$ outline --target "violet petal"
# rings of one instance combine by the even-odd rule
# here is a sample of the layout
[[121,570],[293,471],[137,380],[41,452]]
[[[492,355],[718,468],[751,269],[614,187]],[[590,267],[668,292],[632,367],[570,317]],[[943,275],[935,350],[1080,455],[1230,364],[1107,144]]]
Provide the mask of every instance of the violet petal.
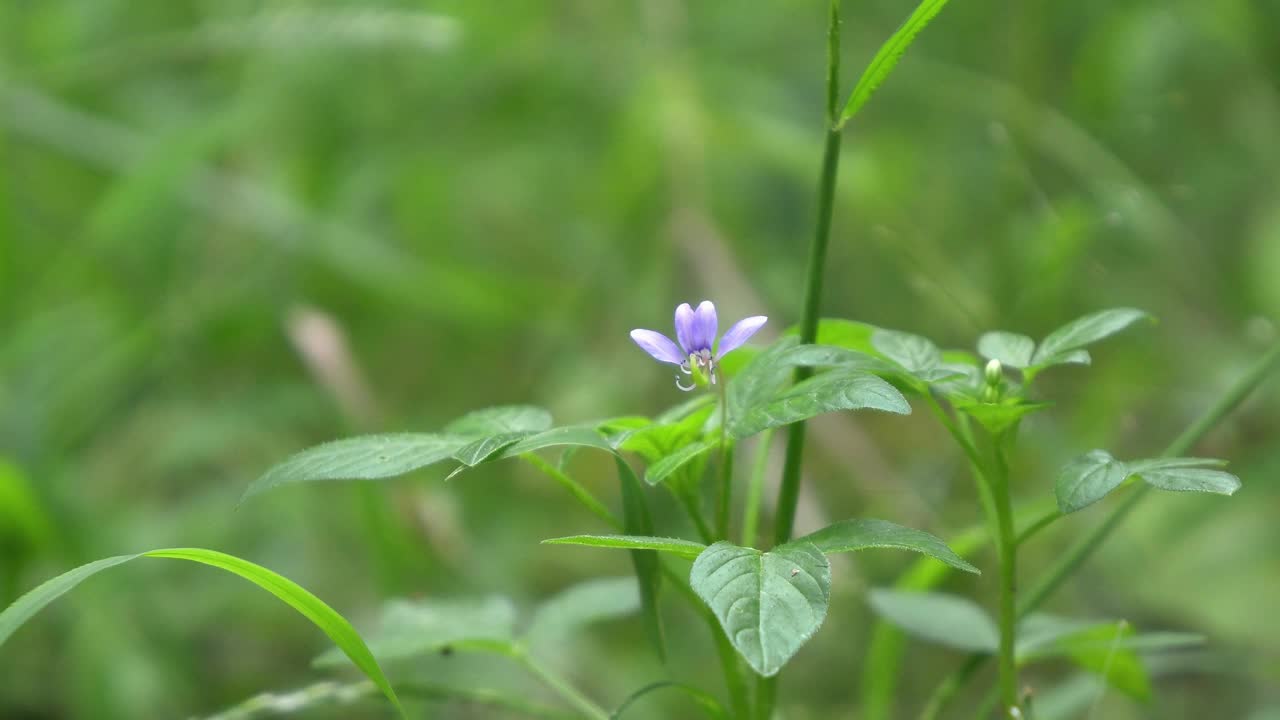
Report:
[[710,350],[715,342],[718,325],[716,309],[713,303],[707,299],[700,303],[695,312],[694,324],[690,339],[695,347],[688,348],[692,353],[704,349]]
[[683,303],[675,309],[674,324],[678,341],[686,354],[690,354],[699,349],[691,343],[695,334],[695,313],[692,307],[687,303]]
[[743,344],[767,322],[767,316],[751,316],[743,319],[733,325],[722,337],[716,352],[717,357],[722,357]]
[[687,357],[673,341],[664,335],[655,331],[644,329],[633,329],[630,334],[633,341],[649,354],[659,361],[678,365],[686,361]]

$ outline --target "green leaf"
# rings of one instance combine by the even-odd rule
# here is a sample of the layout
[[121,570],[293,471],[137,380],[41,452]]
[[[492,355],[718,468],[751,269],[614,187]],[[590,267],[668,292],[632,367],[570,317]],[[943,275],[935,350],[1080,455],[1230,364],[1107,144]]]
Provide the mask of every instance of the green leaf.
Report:
[[448,476],[449,480],[461,471],[483,463],[492,458],[501,450],[526,437],[530,433],[524,432],[507,432],[480,438],[459,449],[453,454],[453,458],[463,465]]
[[831,578],[829,562],[811,542],[794,542],[778,546],[766,553],[750,548],[739,547],[723,541],[706,548],[694,563],[690,578],[692,588],[708,605],[720,622],[731,643],[758,674],[768,677],[776,674],[822,624],[828,608]]
[[798,337],[784,337],[755,357],[727,387],[730,417],[738,417],[749,408],[759,405],[777,393],[789,379],[793,366],[785,362],[785,357],[798,343]]
[[[374,656],[383,662],[403,661],[450,648],[513,642],[517,610],[508,598],[496,595],[486,597],[444,600],[419,600],[393,599],[384,604],[378,631],[369,637],[369,646]],[[318,667],[331,667],[343,664],[345,657],[333,648],[319,656],[312,664]]]
[[1148,314],[1140,310],[1129,308],[1118,308],[1099,312],[1082,317],[1057,329],[1044,339],[1036,350],[1032,359],[1032,366],[1041,367],[1069,362],[1079,362],[1082,357],[1087,364],[1087,353],[1082,356],[1072,352],[1122,331],[1140,320],[1151,319]]
[[1158,470],[1147,470],[1136,474],[1149,485],[1164,490],[1186,492],[1204,492],[1230,496],[1241,488],[1241,481],[1234,475],[1223,471],[1204,468],[1189,468],[1184,467]]
[[1147,471],[1187,468],[1224,467],[1228,464],[1225,460],[1206,458],[1176,457],[1162,457],[1130,461],[1126,465],[1131,473],[1141,473]]
[[886,78],[918,34],[947,4],[947,0],[923,0],[907,19],[880,48],[854,88],[837,123],[837,129],[841,128],[857,113]]
[[1120,691],[1144,702],[1150,698],[1150,681],[1138,655],[1132,650],[1124,648],[1124,642],[1134,633],[1132,628],[1127,622],[1121,621],[1117,623],[1086,629],[1057,641],[1059,651],[1081,667],[1101,675],[1108,684]]
[[911,635],[946,646],[962,650],[989,653],[995,653],[999,644],[999,634],[995,624],[982,608],[966,598],[942,593],[903,592],[889,589],[872,589],[868,595],[869,604],[877,614]]
[[267,569],[237,557],[211,550],[195,548],[173,548],[155,550],[138,554],[112,557],[90,563],[53,578],[20,597],[0,614],[0,646],[16,630],[38,611],[88,578],[101,571],[141,557],[181,559],[208,565],[233,573],[261,587],[295,609],[325,633],[380,690],[396,708],[401,717],[406,717],[395,693],[368,648],[353,627],[338,613],[299,585]]
[[686,445],[675,452],[665,457],[647,468],[645,475],[645,481],[651,485],[656,485],[661,483],[674,473],[693,461],[719,446],[719,438],[713,438]]
[[1055,492],[1060,510],[1064,513],[1075,512],[1099,500],[1120,485],[1129,474],[1125,465],[1103,450],[1094,450],[1075,459],[1066,465],[1058,475],[1055,486]]
[[[661,578],[659,563],[656,552],[649,550],[632,550],[630,554],[640,588],[642,617],[651,642],[660,660],[665,662],[665,638],[657,601]],[[623,458],[615,454],[614,458],[620,486],[624,518],[624,530],[630,536],[654,536],[654,526],[641,483],[631,468]]]
[[1025,416],[1053,406],[1051,403],[1029,403],[1016,399],[995,403],[987,403],[963,397],[954,397],[951,402],[955,408],[975,419],[992,434],[1000,434],[1012,427]]
[[931,371],[937,368],[941,361],[941,352],[935,344],[924,337],[908,333],[890,330],[879,329],[872,335],[872,343],[876,350],[914,375]]
[[473,438],[450,435],[416,433],[398,433],[354,437],[327,443],[301,451],[272,468],[252,483],[241,498],[241,503],[255,495],[288,483],[337,480],[368,480],[395,477],[451,458],[455,452],[473,442]]
[[539,432],[551,428],[552,418],[548,411],[540,407],[525,405],[513,405],[488,408],[472,412],[452,422],[444,428],[446,433],[457,435],[484,436],[511,433],[524,433]]
[[641,550],[651,550],[667,552],[691,559],[697,557],[707,546],[697,542],[676,538],[628,535],[576,535],[544,540],[542,544],[580,545],[593,547]]
[[968,572],[980,574],[978,569],[958,556],[940,539],[926,532],[875,519],[851,519],[836,523],[799,539],[810,542],[824,553],[836,553],[856,551],[872,548],[889,548],[913,551],[932,557],[952,567]]
[[534,650],[563,648],[567,640],[588,624],[633,615],[640,607],[639,589],[635,577],[617,577],[592,579],[572,586],[541,603],[535,611],[525,635],[527,645]]
[[994,331],[983,334],[978,340],[977,349],[984,358],[997,360],[1006,367],[1021,369],[1030,365],[1035,347],[1035,343],[1030,337],[1019,334],[1001,331]]
[[524,438],[506,447],[496,459],[502,459],[514,457],[527,453],[552,447],[587,447],[603,450],[613,454],[615,450],[598,430],[588,425],[576,425],[550,429]]
[[823,413],[843,410],[876,409],[899,414],[910,414],[910,408],[902,394],[890,384],[875,376],[861,371],[836,370],[818,375],[784,390],[773,398],[747,408],[731,420],[730,431],[735,438],[744,438],[767,429],[807,419]]

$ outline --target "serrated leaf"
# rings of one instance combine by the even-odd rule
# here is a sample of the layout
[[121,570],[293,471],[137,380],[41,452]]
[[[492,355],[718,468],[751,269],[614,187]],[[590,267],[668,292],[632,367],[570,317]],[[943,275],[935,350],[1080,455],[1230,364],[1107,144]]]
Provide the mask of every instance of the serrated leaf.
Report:
[[842,521],[805,536],[799,540],[811,542],[824,553],[835,553],[857,551],[872,548],[890,548],[907,550],[928,555],[952,567],[968,572],[980,574],[978,569],[958,556],[940,539],[926,532],[906,527],[882,520],[862,518]]
[[730,417],[736,417],[747,409],[758,405],[776,394],[789,379],[793,366],[783,361],[786,356],[798,343],[798,339],[794,337],[784,337],[763,351],[750,362],[727,387]]
[[[373,654],[382,662],[402,661],[453,647],[471,644],[510,643],[514,639],[516,610],[511,601],[504,596],[492,595],[488,597],[444,600],[421,600],[393,599],[384,604],[378,631],[370,636],[368,643]],[[312,664],[318,667],[331,667],[343,664],[345,657],[334,649],[317,657]]]
[[20,597],[0,614],[0,645],[33,615],[53,601],[96,573],[141,557],[180,559],[211,566],[233,573],[263,588],[299,612],[329,637],[391,702],[402,718],[405,714],[395,693],[369,649],[354,628],[337,612],[299,585],[272,571],[240,558],[215,551],[197,548],[169,548],[99,560],[71,570],[44,583]]
[[1184,467],[1158,470],[1146,470],[1136,474],[1149,485],[1163,490],[1185,492],[1204,492],[1230,496],[1241,488],[1241,481],[1235,475],[1223,471],[1204,468],[1191,468]]
[[593,623],[633,615],[639,608],[640,600],[637,582],[634,577],[618,577],[593,579],[572,586],[541,603],[535,611],[525,634],[525,643],[534,650],[562,647],[565,641],[581,629]]
[[677,538],[629,535],[575,535],[544,540],[542,544],[576,545],[593,547],[638,550],[650,550],[666,552],[691,559],[697,557],[707,546],[701,543]]
[[822,624],[828,607],[831,580],[829,563],[821,551],[808,542],[793,542],[778,546],[765,553],[752,548],[740,547],[721,541],[705,549],[694,562],[690,577],[691,586],[715,614],[731,643],[757,673],[767,677],[776,674]]
[[1124,464],[1103,450],[1094,450],[1071,461],[1059,472],[1055,486],[1055,492],[1060,510],[1064,513],[1075,512],[1099,500],[1120,485],[1130,473]]
[[1035,366],[1044,366],[1072,361],[1070,353],[1124,330],[1138,321],[1151,318],[1146,312],[1131,308],[1120,308],[1101,311],[1080,318],[1057,329],[1044,339],[1034,353],[1031,364]]
[[994,331],[983,334],[978,340],[977,347],[980,354],[985,358],[998,360],[1003,366],[1021,369],[1030,366],[1036,343],[1029,336],[1003,331]]
[[876,409],[899,414],[910,414],[910,408],[902,394],[894,387],[878,377],[859,371],[838,370],[824,373],[804,381],[755,406],[745,408],[739,416],[731,417],[730,432],[737,440],[771,428],[807,419],[823,413],[845,410]]
[[445,426],[445,433],[457,435],[485,436],[509,433],[525,433],[540,432],[551,427],[552,418],[549,412],[543,408],[527,405],[515,405],[493,407],[471,412]]
[[999,644],[999,633],[995,624],[982,608],[966,598],[949,594],[905,592],[886,589],[873,589],[868,594],[869,604],[876,613],[909,634],[942,645],[962,650],[986,653],[995,653]]
[[460,470],[478,465],[488,460],[500,451],[527,436],[528,432],[507,432],[480,438],[460,448],[453,454],[453,458],[465,466],[451,473],[450,478]]
[[661,483],[674,473],[693,461],[719,446],[718,437],[688,444],[648,467],[645,474],[645,481],[651,485],[656,485]]
[[936,369],[941,361],[941,352],[933,342],[924,337],[899,331],[879,329],[871,336],[872,343],[876,350],[914,375]]
[[865,104],[887,77],[918,34],[947,4],[947,0],[923,0],[907,19],[879,49],[855,86],[841,114],[837,129],[842,128]]
[[416,433],[399,433],[360,436],[327,443],[301,451],[272,468],[252,483],[241,498],[241,503],[255,495],[287,483],[338,480],[368,480],[396,477],[450,458],[455,452],[473,442],[474,438],[451,435]]

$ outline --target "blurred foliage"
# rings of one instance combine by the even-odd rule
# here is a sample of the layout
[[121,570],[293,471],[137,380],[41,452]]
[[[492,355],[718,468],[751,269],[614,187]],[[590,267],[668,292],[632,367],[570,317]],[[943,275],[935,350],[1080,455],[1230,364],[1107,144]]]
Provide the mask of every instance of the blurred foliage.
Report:
[[[675,302],[713,297],[727,315],[770,314],[774,333],[796,320],[821,146],[824,2],[759,2],[251,2],[247,0],[8,0],[0,3],[0,603],[82,561],[159,546],[196,545],[230,551],[288,575],[367,628],[388,596],[458,599],[500,593],[532,605],[591,575],[626,573],[626,556],[537,545],[541,538],[602,529],[530,468],[497,464],[442,485],[443,470],[392,483],[288,488],[236,509],[237,498],[257,474],[298,448],[360,430],[432,429],[476,406],[524,401],[550,407],[560,422],[655,411],[680,398],[625,332],[662,324]],[[1134,458],[1157,451],[1276,335],[1280,303],[1280,5],[1239,0],[1046,3],[952,3],[847,130],[824,313],[917,332],[961,348],[996,327],[1036,335],[1101,306],[1141,306],[1163,322],[1096,352],[1094,368],[1057,370],[1045,378],[1057,407],[1029,419],[1016,473],[1021,497],[1045,496],[1062,461],[1097,445]],[[1124,618],[1140,629],[1204,632],[1208,649],[1158,672],[1150,706],[1051,675],[1027,677],[1050,701],[1077,698],[1105,718],[1271,717],[1280,703],[1280,621],[1265,599],[1280,597],[1278,385],[1274,383],[1207,439],[1203,455],[1232,458],[1246,488],[1231,500],[1154,496],[1052,605],[1064,615]],[[213,713],[261,692],[307,686],[324,639],[262,592],[176,564],[154,563],[98,578],[13,638],[0,657],[0,717],[139,718]],[[799,531],[864,513],[949,534],[979,517],[961,459],[925,417],[827,418],[816,424]],[[836,565],[832,616],[783,683],[781,706],[793,720],[850,715],[870,620],[864,589],[889,583],[909,560],[891,554]],[[634,621],[611,621],[564,648],[560,666],[606,705],[663,676]],[[844,64],[851,78],[909,11],[904,2],[870,0],[845,7]],[[720,694],[709,645],[691,617],[672,612],[675,667]],[[907,713],[957,659],[912,645],[901,700]],[[470,659],[444,657],[417,669],[434,682],[523,682]],[[1097,513],[1081,512],[1025,552],[1024,573],[1040,567]],[[655,695],[629,711],[661,718],[691,712],[685,699]],[[612,467],[584,457],[580,476],[608,494]],[[443,717],[490,717],[490,710],[442,703]],[[992,574],[950,588],[990,597]]]

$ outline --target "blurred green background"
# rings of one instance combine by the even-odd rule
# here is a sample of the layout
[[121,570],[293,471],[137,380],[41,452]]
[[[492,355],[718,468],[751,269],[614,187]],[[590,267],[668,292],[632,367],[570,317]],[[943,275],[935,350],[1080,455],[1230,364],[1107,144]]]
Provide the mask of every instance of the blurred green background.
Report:
[[[237,509],[238,495],[264,469],[304,446],[360,431],[434,429],[465,411],[491,404],[540,403],[562,422],[654,412],[685,398],[625,334],[633,327],[666,328],[675,303],[713,297],[724,317],[768,313],[775,334],[797,320],[821,147],[825,1],[253,2],[242,0],[0,0],[0,605],[51,576],[92,559],[156,547],[199,545],[238,554],[293,578],[367,629],[385,598],[510,596],[524,609],[584,578],[629,573],[625,554],[539,546],[541,538],[603,529],[528,467],[501,463],[442,484],[444,468],[376,486],[337,484],[284,488]],[[1100,347],[1093,368],[1056,370],[1044,379],[1055,411],[1026,422],[1017,472],[1020,498],[1044,497],[1062,460],[1099,445],[1125,458],[1155,454],[1277,336],[1280,281],[1280,3],[1243,0],[1086,0],[1070,3],[955,2],[941,14],[846,133],[823,313],[916,332],[960,348],[994,327],[1039,335],[1087,311],[1124,304],[1154,312],[1162,322]],[[1259,718],[1280,709],[1280,443],[1280,383],[1272,383],[1203,442],[1197,454],[1230,458],[1246,488],[1232,499],[1154,495],[1050,606],[1055,612],[1207,634],[1207,648],[1162,668],[1149,706],[1105,693],[1092,718]],[[149,560],[96,578],[31,622],[0,651],[0,718],[159,718],[211,714],[261,691],[295,688],[327,675],[308,668],[326,639],[264,592],[205,568]],[[815,423],[799,530],[858,514],[882,517],[948,535],[980,517],[960,456],[926,415],[907,418],[832,416]],[[865,588],[890,583],[911,559],[891,553],[837,563],[832,612],[818,637],[789,665],[779,705],[789,719],[853,717],[870,621]],[[600,624],[563,649],[556,665],[607,706],[664,674],[634,620]],[[903,0],[844,3],[844,90],[914,4]],[[959,659],[953,652],[910,644],[899,701],[903,718]],[[685,610],[669,607],[670,623],[691,627],[673,669],[722,694],[709,643]],[[1105,511],[1091,510],[1060,524],[1024,553],[1028,579]],[[436,679],[518,684],[515,673],[443,657],[414,668]],[[688,702],[659,696],[636,707],[636,717],[691,717]],[[582,459],[583,481],[612,499],[609,466]],[[439,717],[497,717],[496,711],[442,703]],[[1047,693],[1068,670],[1048,668],[1025,679]],[[949,586],[990,599],[991,574]],[[315,716],[386,716],[372,702]]]

